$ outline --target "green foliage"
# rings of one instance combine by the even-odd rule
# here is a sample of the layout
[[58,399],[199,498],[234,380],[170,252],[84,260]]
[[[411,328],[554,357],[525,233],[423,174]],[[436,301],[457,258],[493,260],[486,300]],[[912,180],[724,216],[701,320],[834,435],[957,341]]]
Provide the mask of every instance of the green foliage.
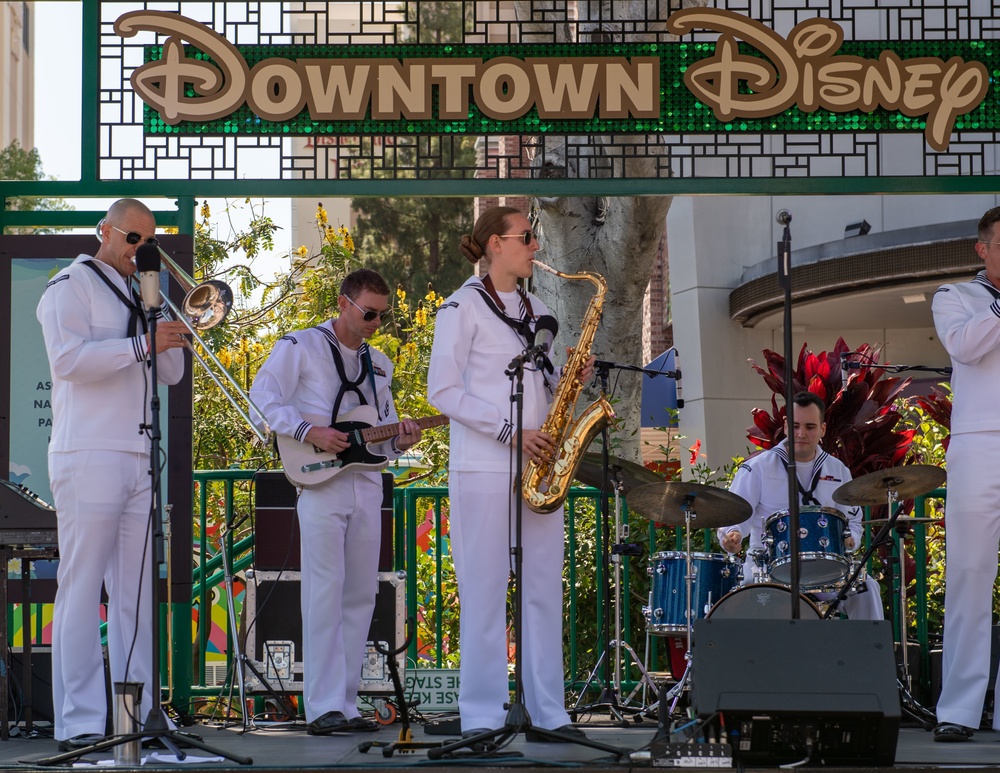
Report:
[[[43,172],[42,163],[37,149],[26,150],[21,147],[18,141],[14,140],[10,145],[0,150],[0,180],[34,181],[47,179]],[[73,208],[61,198],[45,197],[8,197],[4,199],[6,211],[67,211]],[[21,232],[38,234],[51,233],[55,229],[36,229],[6,229],[8,233],[17,233]]]

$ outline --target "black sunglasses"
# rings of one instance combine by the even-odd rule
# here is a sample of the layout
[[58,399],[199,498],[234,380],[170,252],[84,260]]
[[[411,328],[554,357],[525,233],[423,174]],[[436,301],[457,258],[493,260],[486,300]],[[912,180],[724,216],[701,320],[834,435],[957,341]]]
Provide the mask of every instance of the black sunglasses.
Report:
[[370,322],[378,318],[380,323],[391,315],[391,309],[387,309],[381,312],[370,310],[366,310],[361,307],[349,297],[345,295],[344,297],[362,313],[362,317],[365,322]]
[[534,238],[533,231],[527,230],[522,233],[516,234],[498,234],[499,238],[517,238],[521,240],[525,246],[529,245]]
[[111,225],[112,228],[120,233],[125,234],[126,242],[131,245],[135,245],[142,241],[146,243],[155,245],[158,244],[158,240],[154,237],[150,237],[143,239],[142,235],[136,232],[127,232],[121,229]]

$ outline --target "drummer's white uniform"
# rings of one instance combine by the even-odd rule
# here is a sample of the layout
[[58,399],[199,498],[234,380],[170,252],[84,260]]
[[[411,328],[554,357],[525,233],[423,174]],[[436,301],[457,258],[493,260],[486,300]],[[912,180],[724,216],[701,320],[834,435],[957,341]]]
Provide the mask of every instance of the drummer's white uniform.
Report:
[[[37,307],[51,371],[53,424],[48,453],[50,482],[57,513],[60,557],[57,594],[53,617],[53,701],[56,739],[65,740],[83,734],[104,735],[106,718],[105,680],[98,625],[102,580],[108,592],[108,653],[112,680],[143,682],[142,711],[153,705],[152,675],[151,608],[147,528],[151,507],[150,440],[138,430],[141,423],[148,423],[149,374],[145,336],[139,327],[131,337],[127,328],[131,311],[83,261],[90,261],[128,298],[129,283],[109,265],[82,254],[50,281]],[[160,384],[175,384],[183,377],[183,350],[176,348],[157,355],[157,373]]]
[[[512,544],[515,503],[511,495],[515,454],[511,441],[514,428],[510,381],[503,371],[525,349],[525,341],[492,312],[471,284],[482,284],[472,277],[438,309],[428,380],[428,398],[433,406],[451,418],[449,478],[453,556],[460,596],[461,656],[460,714],[463,730],[503,726],[509,694],[508,650],[506,633],[508,576],[512,562],[508,547]],[[563,508],[548,514],[536,514],[524,506],[522,516],[523,578],[519,578],[523,609],[522,657],[525,706],[535,726],[554,729],[570,722],[565,706],[562,652],[564,525]],[[524,376],[524,428],[538,429],[546,416],[551,389],[541,372],[526,369]],[[519,296],[513,293],[497,293],[510,314],[525,314]],[[535,316],[548,313],[542,301],[529,295]]]
[[[301,540],[301,608],[303,620],[303,653],[305,717],[310,723],[329,711],[340,711],[349,719],[360,715],[356,703],[366,644],[377,594],[383,489],[379,470],[352,470],[348,467],[327,482],[301,490],[296,504]],[[255,377],[250,396],[273,432],[301,440],[313,426],[302,415],[331,416],[341,382],[330,346],[339,346],[348,380],[358,380],[364,368],[361,350],[351,350],[338,342],[330,320],[317,327],[297,331],[280,339]],[[371,379],[366,374],[359,384],[367,404],[378,408],[379,425],[399,422],[391,393],[393,366],[387,356],[363,343],[370,353],[376,394],[373,402]],[[361,398],[354,391],[346,391],[337,416],[360,406]],[[373,453],[398,458],[390,441],[371,445]]]
[[[946,509],[946,582],[943,648],[943,684],[936,711],[938,721],[979,728],[990,669],[992,595],[997,573],[997,552],[1000,541],[1000,476],[996,467],[1000,454],[1000,401],[997,394],[1000,381],[1000,299],[982,271],[973,281],[943,286],[936,292],[932,307],[938,336],[951,358],[953,399],[950,444],[947,453],[948,490]],[[1000,729],[1000,712],[994,714],[994,729]]]
[[[740,465],[728,490],[744,498],[753,508],[751,516],[741,524],[717,529],[720,542],[728,532],[735,530],[746,536],[749,532],[748,556],[744,564],[744,583],[753,582],[754,561],[749,556],[754,551],[768,552],[764,542],[764,525],[767,517],[788,508],[787,451],[783,444],[755,455]],[[852,479],[850,472],[842,462],[818,447],[812,462],[797,462],[797,475],[802,486],[807,492],[818,472],[819,476],[812,494],[820,506],[838,509],[846,515],[850,532],[856,545],[861,545],[862,525],[860,508],[847,508],[834,502],[833,494],[839,487]],[[879,585],[872,577],[866,577],[867,592],[847,598],[838,608],[852,619],[883,619],[884,615]]]

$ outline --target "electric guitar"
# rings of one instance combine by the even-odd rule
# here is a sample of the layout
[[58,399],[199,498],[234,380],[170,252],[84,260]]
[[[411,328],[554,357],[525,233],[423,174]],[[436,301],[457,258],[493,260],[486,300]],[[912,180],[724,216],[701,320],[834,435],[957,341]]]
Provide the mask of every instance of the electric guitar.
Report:
[[[402,424],[376,425],[378,413],[374,406],[362,405],[346,413],[330,426],[348,435],[349,447],[339,453],[324,451],[310,443],[298,442],[294,437],[278,434],[276,438],[278,450],[286,476],[294,485],[308,487],[324,483],[346,469],[365,470],[380,469],[388,465],[388,457],[370,452],[368,444],[388,440],[402,433]],[[442,425],[449,422],[448,417],[441,414],[413,420],[423,429]],[[312,424],[319,426],[327,425],[328,418],[304,413],[303,418]]]

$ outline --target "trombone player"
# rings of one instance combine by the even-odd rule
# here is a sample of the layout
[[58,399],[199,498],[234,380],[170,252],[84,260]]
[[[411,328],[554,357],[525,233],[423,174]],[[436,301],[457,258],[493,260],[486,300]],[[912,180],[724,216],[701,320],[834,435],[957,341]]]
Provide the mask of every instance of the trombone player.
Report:
[[52,670],[55,735],[61,751],[71,751],[102,740],[106,724],[105,682],[98,623],[102,581],[108,593],[108,649],[112,681],[143,682],[142,706],[159,705],[159,692],[151,682],[151,578],[147,576],[151,505],[150,443],[140,426],[150,423],[148,400],[155,386],[149,383],[150,351],[156,351],[160,384],[178,384],[183,374],[187,328],[182,321],[160,321],[151,341],[139,296],[131,287],[136,248],[144,242],[155,243],[155,218],[147,206],[136,199],[120,199],[111,206],[99,228],[101,245],[93,256],[81,254],[48,283],[35,313],[42,327],[52,382],[52,430],[48,452],[49,479],[56,509],[60,560],[52,630],[53,660]]

